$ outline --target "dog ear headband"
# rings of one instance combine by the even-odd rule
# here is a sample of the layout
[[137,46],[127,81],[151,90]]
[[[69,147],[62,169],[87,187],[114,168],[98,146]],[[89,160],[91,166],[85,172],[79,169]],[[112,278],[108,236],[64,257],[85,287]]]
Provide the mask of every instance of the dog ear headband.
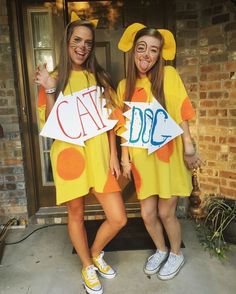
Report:
[[[71,17],[71,22],[79,20],[81,20],[79,16],[73,11],[72,10]],[[90,19],[92,20],[87,20],[92,24],[93,24],[96,29],[98,23],[98,19]]]
[[[135,37],[137,33],[137,32],[146,27],[146,26],[140,23],[134,23],[127,27],[122,36],[118,44],[118,47],[121,51],[126,52],[130,50],[132,48]],[[176,50],[176,43],[173,35],[169,30],[163,29],[157,29],[157,30],[162,36],[164,40],[164,44],[162,50],[162,55],[165,60],[172,60],[175,58]]]

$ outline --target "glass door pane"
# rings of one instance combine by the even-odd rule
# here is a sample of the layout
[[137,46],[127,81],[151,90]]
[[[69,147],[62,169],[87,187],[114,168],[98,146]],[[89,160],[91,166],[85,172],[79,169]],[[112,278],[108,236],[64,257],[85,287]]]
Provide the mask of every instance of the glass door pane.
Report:
[[[52,21],[52,8],[42,8],[40,9],[28,9],[28,21],[31,39],[32,43],[34,63],[34,68],[39,65],[41,66],[46,63],[49,71],[53,70],[55,66],[55,62],[54,39]],[[49,155],[50,149],[52,143],[52,139],[39,136],[40,148],[41,165],[42,179],[44,185],[54,185],[52,177],[51,166]],[[36,85],[35,88],[35,97],[37,97],[38,90]],[[35,110],[37,114],[37,103],[35,103],[36,108]],[[39,117],[37,121],[39,122]]]

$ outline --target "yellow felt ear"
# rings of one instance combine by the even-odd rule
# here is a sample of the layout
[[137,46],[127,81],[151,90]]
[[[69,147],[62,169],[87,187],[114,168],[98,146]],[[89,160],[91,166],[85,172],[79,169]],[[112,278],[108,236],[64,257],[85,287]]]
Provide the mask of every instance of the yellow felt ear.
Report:
[[[73,11],[71,13],[71,22],[79,20],[81,20],[79,16]],[[93,19],[88,21],[92,24],[94,24],[92,25],[96,28],[98,23],[98,19]]]
[[93,24],[95,28],[96,28],[99,20],[97,19],[93,19],[88,21]]
[[80,20],[79,16],[73,11],[72,10],[71,17],[71,22],[78,20]]
[[130,50],[132,48],[135,36],[138,31],[145,27],[143,24],[137,23],[133,23],[133,24],[127,27],[122,36],[118,44],[118,47],[121,51],[126,52]]
[[162,55],[165,60],[172,60],[175,58],[176,50],[176,44],[175,39],[173,35],[169,30],[163,29],[157,29],[157,31],[159,31],[163,37],[164,39],[164,43],[162,51]]

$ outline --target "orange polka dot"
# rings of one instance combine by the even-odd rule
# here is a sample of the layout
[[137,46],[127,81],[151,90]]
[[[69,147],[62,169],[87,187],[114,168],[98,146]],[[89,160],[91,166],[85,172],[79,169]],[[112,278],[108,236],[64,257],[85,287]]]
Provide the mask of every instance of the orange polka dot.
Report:
[[116,179],[112,174],[111,171],[109,171],[106,183],[105,184],[103,191],[105,193],[116,192],[121,190],[118,183]]
[[183,102],[181,108],[181,114],[182,120],[187,120],[191,119],[195,117],[195,112],[192,105],[190,100],[189,97],[186,97]]
[[45,91],[45,89],[41,86],[39,90],[38,99],[38,107],[40,107],[44,105],[46,105],[46,101],[47,97]]
[[57,161],[57,170],[58,174],[62,179],[67,180],[73,180],[80,177],[85,167],[85,160],[81,153],[73,147],[62,150],[58,156]]
[[140,102],[145,102],[149,99],[148,98],[147,94],[144,88],[135,88],[134,94],[133,95],[131,101]]
[[142,184],[142,180],[140,175],[137,169],[133,163],[132,164],[132,172],[134,179],[136,189],[139,194],[140,190]]
[[170,156],[172,155],[174,148],[174,144],[172,139],[171,141],[166,144],[157,150],[155,153],[160,160],[165,162],[169,162]]

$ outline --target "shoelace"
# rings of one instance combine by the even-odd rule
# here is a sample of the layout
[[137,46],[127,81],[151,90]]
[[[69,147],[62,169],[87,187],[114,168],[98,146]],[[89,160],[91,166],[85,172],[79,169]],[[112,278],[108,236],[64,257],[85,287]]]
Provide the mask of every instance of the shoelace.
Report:
[[166,266],[169,267],[170,267],[175,264],[175,262],[177,258],[177,256],[176,255],[170,254],[170,255],[167,261]]
[[159,261],[161,256],[159,252],[156,252],[156,253],[149,257],[148,260],[149,263],[154,264]]
[[97,263],[98,262],[102,269],[109,267],[108,266],[104,259],[103,258],[104,254],[102,251],[100,255],[97,259]]
[[93,266],[89,266],[91,267],[88,267],[86,271],[87,275],[87,278],[90,283],[93,284],[97,282],[98,282],[98,278],[96,272],[96,268]]

